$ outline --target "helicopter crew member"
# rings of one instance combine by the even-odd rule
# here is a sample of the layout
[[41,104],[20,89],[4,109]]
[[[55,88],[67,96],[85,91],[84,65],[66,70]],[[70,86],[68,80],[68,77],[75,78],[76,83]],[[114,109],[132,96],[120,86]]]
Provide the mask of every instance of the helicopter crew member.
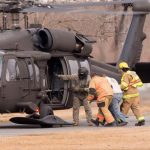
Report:
[[97,118],[96,120],[92,119],[91,121],[97,126],[98,126],[100,122],[100,124],[104,125],[104,119],[106,122],[105,126],[116,126],[115,120],[108,108],[112,100],[113,95],[113,91],[108,81],[103,75],[99,76],[95,73],[93,73],[92,76],[92,78],[89,85],[89,91],[88,100],[91,101],[95,99],[96,98],[98,109],[98,113]]
[[107,79],[109,83],[110,83],[114,93],[112,101],[109,107],[109,109],[115,119],[118,126],[123,126],[127,125],[126,117],[125,116],[120,110],[120,102],[121,104],[123,94],[119,84],[118,83],[116,79],[106,76]]
[[92,114],[90,106],[86,98],[87,98],[89,87],[88,89],[90,79],[91,79],[89,75],[88,74],[88,70],[84,67],[80,67],[78,70],[78,76],[77,74],[71,75],[58,75],[56,76],[64,80],[73,80],[75,81],[73,85],[72,86],[71,90],[72,90],[74,95],[73,104],[73,117],[74,125],[77,126],[79,125],[79,111],[81,104],[84,106],[86,115],[86,118],[89,126],[92,126],[93,125],[91,121],[92,117]]
[[125,62],[121,62],[119,65],[120,70],[121,68],[122,73],[121,84],[121,88],[123,91],[123,98],[122,111],[126,116],[128,112],[130,107],[136,117],[138,121],[139,122],[134,125],[136,126],[141,126],[145,124],[145,120],[143,114],[141,113],[140,100],[140,96],[139,92],[137,88],[143,86],[143,84],[141,80],[137,74],[136,73],[136,72],[128,70],[130,69],[127,63]]

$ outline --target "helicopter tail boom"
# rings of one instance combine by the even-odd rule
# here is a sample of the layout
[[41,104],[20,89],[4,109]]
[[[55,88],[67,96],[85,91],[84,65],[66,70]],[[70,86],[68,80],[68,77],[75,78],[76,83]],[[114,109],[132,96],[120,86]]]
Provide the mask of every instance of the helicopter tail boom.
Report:
[[129,29],[123,49],[119,59],[118,63],[122,61],[124,61],[128,62],[128,63],[131,68],[135,66],[135,65],[140,59],[141,54],[143,45],[142,43],[145,38],[146,38],[146,34],[143,31],[145,21],[146,17],[146,14],[141,14],[139,15],[133,16],[130,28]]

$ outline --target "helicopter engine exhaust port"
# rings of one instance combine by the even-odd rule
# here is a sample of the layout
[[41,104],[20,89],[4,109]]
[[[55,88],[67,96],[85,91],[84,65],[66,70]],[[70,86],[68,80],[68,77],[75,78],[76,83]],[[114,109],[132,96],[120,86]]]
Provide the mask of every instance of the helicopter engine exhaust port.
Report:
[[63,51],[72,52],[76,47],[76,40],[74,34],[66,31],[51,29],[50,30],[46,28],[42,28],[44,29],[39,29],[37,32],[38,39],[40,44],[38,44],[38,47],[43,51],[47,52],[52,50],[56,50]]
[[50,34],[48,29],[42,29],[38,31],[39,41],[40,42],[39,46],[44,52],[44,50],[47,51],[52,47],[52,44],[53,42],[51,34]]

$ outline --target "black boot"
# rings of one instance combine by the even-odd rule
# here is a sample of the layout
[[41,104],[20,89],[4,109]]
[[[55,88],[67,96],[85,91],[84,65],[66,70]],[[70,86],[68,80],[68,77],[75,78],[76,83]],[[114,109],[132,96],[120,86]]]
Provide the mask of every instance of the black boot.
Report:
[[118,126],[125,126],[129,123],[127,122],[121,122],[116,125]]
[[116,122],[114,121],[110,123],[108,123],[105,125],[103,126],[108,127],[115,127],[116,126]]
[[118,122],[117,120],[117,126],[125,126],[129,123],[121,120],[121,118]]
[[96,126],[99,126],[99,119],[97,118],[96,120],[92,119],[91,118],[91,122]]
[[103,126],[104,126],[106,121],[105,122],[105,118],[102,122],[98,122]]
[[145,120],[143,120],[139,121],[139,122],[134,125],[136,126],[141,126],[145,125]]

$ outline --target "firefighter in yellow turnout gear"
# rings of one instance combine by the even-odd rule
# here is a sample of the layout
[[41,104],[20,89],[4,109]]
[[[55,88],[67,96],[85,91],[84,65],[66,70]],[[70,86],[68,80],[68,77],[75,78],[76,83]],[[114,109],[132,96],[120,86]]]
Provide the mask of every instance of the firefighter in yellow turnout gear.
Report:
[[130,69],[127,63],[125,62],[121,62],[119,65],[119,67],[122,71],[121,85],[120,85],[123,92],[123,96],[122,113],[126,115],[127,115],[128,112],[130,107],[136,117],[138,121],[139,122],[134,125],[137,126],[141,126],[145,124],[145,120],[143,115],[141,111],[140,100],[140,95],[138,90],[137,87],[139,87],[143,86],[143,84],[139,77],[136,73],[136,72],[128,70]]

